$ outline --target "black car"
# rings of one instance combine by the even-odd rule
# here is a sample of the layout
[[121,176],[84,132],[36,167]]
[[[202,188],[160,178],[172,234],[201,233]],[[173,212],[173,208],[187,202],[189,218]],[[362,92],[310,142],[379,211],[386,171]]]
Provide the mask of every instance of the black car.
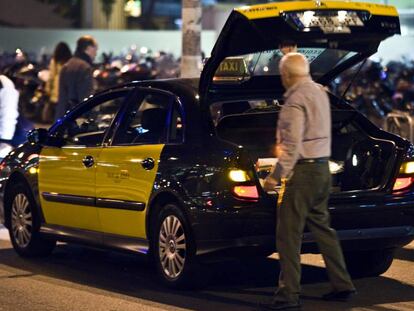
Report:
[[[278,112],[283,102],[283,91],[277,65],[287,46],[306,55],[310,63],[312,76],[318,82],[326,85],[341,72],[375,53],[381,41],[399,32],[399,21],[395,8],[383,5],[330,1],[304,1],[268,4],[237,9],[232,12],[199,79],[182,79],[136,82],[105,91],[86,100],[59,120],[49,130],[35,129],[28,137],[28,142],[11,152],[1,163],[0,198],[0,219],[9,230],[12,243],[17,253],[26,257],[48,255],[58,241],[76,242],[96,246],[147,254],[155,260],[161,278],[166,284],[177,287],[194,284],[199,279],[201,263],[224,256],[267,256],[276,250],[275,233],[277,193],[265,193],[260,184],[275,160],[273,153]],[[332,154],[330,164],[333,180],[332,194],[329,204],[333,224],[341,241],[349,269],[355,275],[380,275],[391,265],[395,249],[411,242],[414,237],[414,148],[408,141],[379,129],[342,99],[330,94],[332,109]],[[312,236],[308,231],[303,236],[303,252],[318,252]]]

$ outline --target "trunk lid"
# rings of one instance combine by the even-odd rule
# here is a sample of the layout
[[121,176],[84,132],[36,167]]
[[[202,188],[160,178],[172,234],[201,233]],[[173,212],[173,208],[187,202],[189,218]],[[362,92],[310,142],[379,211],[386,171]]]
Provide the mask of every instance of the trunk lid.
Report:
[[[248,92],[258,93],[273,90],[282,89],[278,69],[278,62],[285,52],[286,48],[294,49],[305,54],[310,63],[312,77],[319,83],[326,84],[343,71],[376,52],[381,41],[400,32],[400,25],[397,11],[394,7],[385,5],[368,3],[337,1],[293,1],[241,7],[233,10],[221,32],[201,75],[199,89],[203,104],[208,106],[208,99],[219,93]],[[222,69],[231,78],[227,80],[223,78]],[[227,64],[222,62],[228,58]]]

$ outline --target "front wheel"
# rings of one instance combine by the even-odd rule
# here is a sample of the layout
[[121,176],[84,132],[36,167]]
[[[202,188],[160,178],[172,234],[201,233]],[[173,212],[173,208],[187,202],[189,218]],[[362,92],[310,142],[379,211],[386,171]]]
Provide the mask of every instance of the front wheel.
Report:
[[162,282],[169,287],[176,288],[186,288],[197,287],[201,285],[200,281],[205,280],[205,276],[201,275],[202,270],[195,256],[195,246],[189,225],[182,211],[174,204],[167,204],[161,210],[157,218],[157,221],[152,235],[154,256],[159,276]]
[[384,273],[388,270],[392,263],[394,258],[395,249],[384,249],[382,250],[361,251],[355,252],[345,252],[344,255],[348,270],[350,274],[354,277],[367,277],[378,276]]
[[9,230],[10,239],[15,250],[20,256],[25,257],[45,256],[50,254],[53,250],[56,244],[56,241],[43,238],[39,232],[40,226],[40,218],[37,212],[34,200],[30,192],[24,184],[17,184],[11,189],[9,205],[9,217],[10,221]]

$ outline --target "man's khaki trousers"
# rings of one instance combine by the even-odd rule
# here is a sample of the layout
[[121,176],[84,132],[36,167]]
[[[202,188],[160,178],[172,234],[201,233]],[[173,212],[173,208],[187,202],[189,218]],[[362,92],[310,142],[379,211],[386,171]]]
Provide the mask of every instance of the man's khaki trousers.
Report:
[[328,163],[299,163],[295,165],[293,175],[282,188],[285,187],[278,205],[277,234],[276,238],[281,270],[279,278],[279,284],[275,296],[275,301],[284,301],[297,302],[299,299],[301,274],[300,253],[305,224],[313,234],[325,262],[331,284],[334,291],[352,290],[354,287],[346,268],[341,248],[334,229],[330,228],[330,218],[328,210],[328,201],[331,184],[331,178]]

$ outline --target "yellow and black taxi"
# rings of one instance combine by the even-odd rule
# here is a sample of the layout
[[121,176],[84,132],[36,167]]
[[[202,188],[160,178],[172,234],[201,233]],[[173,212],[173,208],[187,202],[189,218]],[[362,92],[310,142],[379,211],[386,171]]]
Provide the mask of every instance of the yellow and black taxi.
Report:
[[[278,70],[278,62],[287,50],[297,50],[308,58],[314,80],[326,85],[342,71],[359,63],[376,52],[381,41],[400,32],[399,18],[394,7],[369,3],[330,1],[300,1],[264,4],[235,9],[230,15],[199,79],[181,79],[135,82],[98,93],[71,110],[48,130],[40,129],[31,132],[26,143],[10,153],[1,163],[0,198],[0,219],[9,230],[12,244],[20,256],[39,256],[51,253],[57,241],[73,242],[150,255],[155,261],[160,277],[165,283],[176,287],[194,284],[202,272],[201,263],[222,254],[229,256],[267,255],[276,250],[275,233],[277,193],[264,193],[260,183],[269,167],[277,161],[273,155],[278,112],[283,102],[283,91]],[[330,162],[333,184],[329,206],[333,227],[337,230],[350,271],[355,275],[380,275],[392,264],[394,250],[412,241],[414,236],[414,148],[408,141],[379,129],[342,99],[330,94],[332,109],[332,155]],[[317,252],[312,235],[307,231],[303,237],[303,252]]]

